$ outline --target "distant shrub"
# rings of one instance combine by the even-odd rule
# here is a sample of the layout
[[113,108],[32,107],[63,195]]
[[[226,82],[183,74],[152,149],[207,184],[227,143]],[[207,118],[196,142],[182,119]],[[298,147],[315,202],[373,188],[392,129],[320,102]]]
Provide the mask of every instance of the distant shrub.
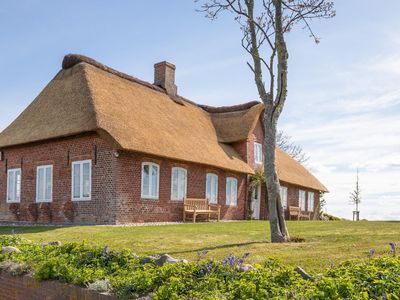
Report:
[[153,262],[141,263],[140,258],[127,251],[117,252],[109,251],[107,247],[98,247],[83,243],[67,243],[57,247],[38,244],[13,236],[0,236],[0,246],[15,246],[22,252],[0,254],[0,263],[6,268],[22,270],[31,270],[36,280],[47,280],[52,279],[87,287],[99,291],[112,291],[119,299],[131,299],[150,294],[153,299],[295,299],[397,299],[400,294],[400,260],[396,255],[396,243],[388,243],[389,255],[376,256],[376,251],[371,249],[367,259],[356,261],[348,261],[336,266],[332,266],[321,274],[313,276],[313,280],[305,280],[291,267],[267,257],[264,264],[251,266],[245,263],[248,253],[241,257],[229,256],[221,261],[203,259],[204,254],[197,262],[168,264],[159,267]]
[[321,216],[323,220],[334,221],[341,221],[342,219],[338,217],[325,213],[322,213]]

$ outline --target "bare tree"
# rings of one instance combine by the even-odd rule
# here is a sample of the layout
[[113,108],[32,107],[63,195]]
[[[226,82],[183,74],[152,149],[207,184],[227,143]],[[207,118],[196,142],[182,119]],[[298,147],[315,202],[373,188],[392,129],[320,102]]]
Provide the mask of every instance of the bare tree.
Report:
[[355,205],[355,211],[353,211],[353,220],[359,221],[359,212],[358,207],[361,201],[361,190],[359,184],[359,171],[357,167],[357,169],[356,185],[354,191],[350,193],[350,204]]
[[[200,11],[205,12],[207,17],[215,20],[221,12],[228,12],[233,14],[234,18],[238,23],[243,34],[241,41],[242,46],[251,57],[251,62],[246,62],[253,74],[258,93],[265,106],[263,119],[265,132],[263,147],[264,155],[264,169],[266,180],[271,237],[271,242],[284,242],[290,240],[283,213],[280,197],[280,187],[275,164],[275,155],[277,123],[285,103],[287,95],[288,52],[285,40],[285,35],[290,32],[295,25],[300,25],[307,30],[318,44],[319,40],[312,30],[310,21],[314,19],[329,18],[334,16],[333,2],[326,0],[194,0],[201,3]],[[264,74],[269,78],[268,83],[264,83]]]
[[296,160],[300,163],[303,164],[307,163],[310,157],[305,153],[300,145],[298,145],[292,141],[290,136],[286,135],[282,130],[279,130],[276,135],[276,143],[278,147],[279,147],[292,157],[292,158]]

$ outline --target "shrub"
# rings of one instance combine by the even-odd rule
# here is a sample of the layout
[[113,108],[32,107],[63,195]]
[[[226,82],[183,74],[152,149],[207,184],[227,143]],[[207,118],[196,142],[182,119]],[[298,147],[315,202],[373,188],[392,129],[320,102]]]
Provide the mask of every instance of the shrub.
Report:
[[0,236],[0,246],[15,246],[22,251],[0,255],[0,262],[5,268],[16,270],[15,275],[31,270],[37,280],[55,279],[60,281],[88,287],[98,291],[111,291],[121,299],[128,299],[151,294],[154,299],[287,299],[399,299],[400,291],[400,260],[396,255],[394,243],[390,243],[391,252],[378,257],[372,249],[368,259],[356,261],[348,261],[328,269],[321,274],[313,276],[314,280],[305,280],[290,267],[274,259],[266,258],[265,264],[243,269],[248,253],[240,257],[230,256],[221,261],[200,259],[196,262],[169,264],[158,267],[153,262],[142,264],[138,257],[128,251],[114,252],[105,247],[92,246],[86,243],[67,243],[58,247],[33,243],[15,236]]

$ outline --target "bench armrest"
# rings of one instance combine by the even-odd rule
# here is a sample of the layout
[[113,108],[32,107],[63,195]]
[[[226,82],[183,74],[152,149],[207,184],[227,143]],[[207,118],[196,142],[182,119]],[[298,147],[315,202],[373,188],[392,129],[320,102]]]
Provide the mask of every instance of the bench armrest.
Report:
[[221,207],[221,205],[217,204],[210,204],[208,205],[209,209],[213,208],[217,208],[219,210]]

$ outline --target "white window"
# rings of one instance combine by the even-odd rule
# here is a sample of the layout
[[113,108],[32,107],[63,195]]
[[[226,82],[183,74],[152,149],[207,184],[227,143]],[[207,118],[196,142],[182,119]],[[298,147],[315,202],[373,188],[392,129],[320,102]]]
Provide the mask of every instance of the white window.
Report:
[[230,205],[235,206],[237,205],[237,179],[232,177],[228,177],[226,180],[226,205]]
[[299,206],[302,211],[305,211],[305,191],[303,190],[299,190]]
[[173,169],[172,167],[171,180],[171,200],[182,200],[186,197],[187,189],[187,170],[183,168],[175,167]]
[[214,204],[218,203],[218,176],[214,174],[210,173],[208,173],[206,177],[206,198],[209,199],[210,203],[214,203]]
[[92,160],[85,160],[83,161],[78,161],[72,162],[72,200],[78,201],[81,200],[91,200],[91,196],[92,174]]
[[38,166],[37,168],[36,181],[36,202],[51,202],[52,200],[53,178],[53,166],[51,165],[46,165],[42,166]]
[[159,166],[156,164],[148,162],[144,162],[143,164],[142,162],[142,171],[141,194],[141,198],[150,199],[158,199],[159,197]]
[[263,160],[262,145],[259,143],[254,143],[254,155],[255,163],[258,164],[262,164]]
[[308,211],[313,212],[314,210],[314,193],[312,192],[308,192]]
[[284,209],[287,209],[288,205],[288,201],[287,197],[288,189],[287,187],[281,186],[280,188],[280,192],[281,202]]
[[7,171],[7,195],[6,202],[9,203],[16,203],[20,202],[21,188],[21,169],[11,169]]

